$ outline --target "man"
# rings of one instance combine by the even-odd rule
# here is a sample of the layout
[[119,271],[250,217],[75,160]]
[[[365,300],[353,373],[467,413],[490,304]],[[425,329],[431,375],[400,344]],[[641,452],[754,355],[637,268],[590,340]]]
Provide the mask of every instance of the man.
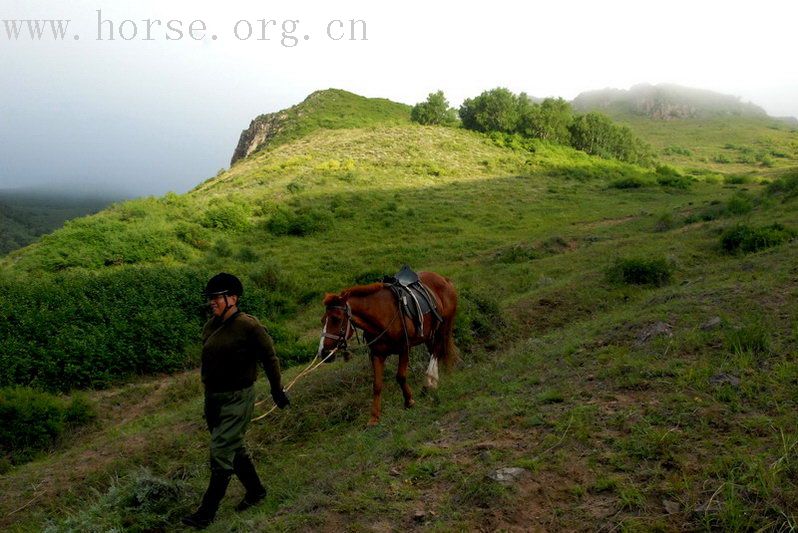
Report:
[[233,474],[237,476],[246,490],[246,494],[235,510],[242,511],[264,499],[266,493],[244,444],[244,435],[254,409],[254,385],[257,375],[257,362],[262,365],[270,384],[272,397],[279,408],[285,408],[290,403],[281,384],[280,368],[271,339],[265,329],[257,319],[238,310],[238,302],[244,288],[236,276],[226,273],[220,273],[210,279],[204,292],[213,316],[204,326],[202,335],[203,341],[201,375],[205,390],[205,418],[211,435],[210,456],[211,478],[198,511],[183,518],[183,523],[200,529],[208,526],[213,520]]

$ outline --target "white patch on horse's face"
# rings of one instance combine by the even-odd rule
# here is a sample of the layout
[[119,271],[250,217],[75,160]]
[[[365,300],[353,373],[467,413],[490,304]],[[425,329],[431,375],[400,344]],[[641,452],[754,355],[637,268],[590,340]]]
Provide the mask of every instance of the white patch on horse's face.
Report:
[[[340,310],[328,310],[322,318],[323,328],[323,333],[320,345],[319,356],[324,357],[331,351],[337,347],[342,338],[334,338],[345,335],[344,329],[346,317]],[[334,354],[328,361],[333,361],[335,357]]]

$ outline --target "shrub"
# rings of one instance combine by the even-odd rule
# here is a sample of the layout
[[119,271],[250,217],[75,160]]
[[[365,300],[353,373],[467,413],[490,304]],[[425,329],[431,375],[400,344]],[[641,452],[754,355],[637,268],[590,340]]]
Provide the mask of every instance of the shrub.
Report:
[[608,269],[607,274],[608,279],[613,283],[660,286],[667,284],[672,280],[673,274],[673,267],[663,258],[627,258],[625,259],[617,259],[613,265]]
[[[526,151],[534,153],[538,150],[539,140],[516,133],[490,132],[487,136],[498,146],[504,148],[510,148],[514,150]],[[490,167],[491,162],[487,160],[483,160],[481,164],[486,167]]]
[[458,348],[463,352],[472,352],[479,347],[490,349],[496,348],[496,344],[507,325],[500,310],[498,302],[491,296],[468,289],[464,289],[459,293],[457,314],[455,326],[455,337]]
[[732,215],[741,215],[749,213],[753,208],[753,202],[750,196],[743,192],[738,192],[729,199],[726,204],[726,212]]
[[242,205],[233,203],[209,207],[205,214],[202,223],[205,227],[212,228],[235,231],[246,229],[249,225],[248,213]]
[[[265,325],[276,346],[281,364],[285,366],[290,366],[298,364],[306,363],[315,356],[318,339],[300,339],[298,335],[290,331],[279,323],[266,320]],[[322,310],[320,307],[318,317],[320,318],[322,314]],[[260,316],[265,316],[262,312]]]
[[681,189],[688,189],[691,185],[693,181],[691,177],[683,175],[675,169],[669,166],[663,165],[658,165],[655,172],[658,185]]
[[295,194],[300,192],[306,188],[306,184],[299,180],[294,180],[286,186],[286,190],[290,193]]
[[163,261],[168,258],[180,261],[187,259],[188,246],[175,239],[174,229],[170,225],[154,222],[154,216],[122,222],[111,217],[109,213],[71,220],[54,233],[41,237],[43,246],[23,256],[20,266],[23,270],[57,272],[77,267],[92,269],[109,266]]
[[575,118],[569,128],[572,147],[590,154],[608,158],[614,158],[625,162],[647,166],[651,165],[653,158],[650,147],[637,138],[628,127],[614,124],[608,117],[600,113],[591,112]]
[[669,146],[664,149],[663,152],[666,155],[676,155],[689,156],[694,155],[692,151],[686,148],[677,146]]
[[26,305],[0,307],[0,386],[16,384],[63,391],[75,387],[104,387],[137,374],[173,371],[185,367],[189,359],[186,349],[197,340],[199,329],[204,321],[200,293],[207,279],[207,273],[184,268],[168,267],[122,267],[98,272],[74,272],[38,277],[34,283],[25,278],[0,278],[0,292],[11,301],[25,301]]
[[280,290],[284,290],[288,288],[286,276],[282,268],[273,260],[269,259],[261,263],[258,270],[250,274],[250,278],[255,284],[258,287],[271,292],[275,292]]
[[685,224],[692,224],[701,221],[707,222],[710,221],[715,220],[723,216],[725,209],[719,205],[710,205],[699,212],[691,214],[685,218]]
[[599,179],[608,179],[613,178],[617,180],[628,178],[638,179],[642,179],[643,177],[639,169],[630,165],[609,161],[594,161],[587,164],[574,164],[553,166],[547,167],[547,172],[552,176],[561,176],[570,179],[574,179],[581,182]]
[[221,258],[227,258],[232,256],[233,252],[233,248],[228,239],[226,238],[222,238],[217,240],[213,248],[213,254]]
[[524,243],[519,243],[504,247],[496,251],[493,257],[496,262],[509,264],[527,262],[536,259],[541,255],[535,248],[528,244]]
[[731,353],[739,355],[745,354],[758,355],[767,355],[770,351],[771,339],[770,332],[760,320],[756,318],[750,318],[743,327],[731,329],[727,332],[726,339],[727,348]]
[[457,122],[456,110],[450,107],[442,91],[429,94],[426,101],[416,104],[411,110],[411,120],[424,125],[450,125]]
[[76,428],[87,424],[96,418],[96,414],[92,405],[83,394],[75,394],[69,404],[64,411],[64,422],[68,428]]
[[785,201],[798,196],[798,170],[795,170],[782,176],[769,184],[767,188],[767,194],[772,195],[783,195]]
[[767,154],[763,154],[757,157],[757,161],[761,164],[761,166],[769,168],[774,166],[774,162],[771,156]]
[[672,215],[669,213],[662,213],[657,219],[654,226],[654,232],[664,232],[673,229],[675,226],[675,222]]
[[183,515],[189,512],[197,497],[185,481],[178,479],[166,479],[154,475],[148,470],[144,468],[115,480],[107,492],[93,499],[92,504],[69,516],[53,518],[46,531],[170,531]]
[[781,244],[794,238],[796,234],[793,230],[789,229],[778,223],[760,227],[753,227],[742,224],[726,229],[721,236],[721,245],[723,250],[728,253],[747,253],[754,252]]
[[382,279],[386,276],[386,272],[378,270],[369,270],[358,273],[352,277],[352,283],[355,285],[363,285],[382,281]]
[[280,236],[290,235],[297,236],[303,236],[312,234],[324,230],[333,223],[333,217],[329,212],[324,210],[311,208],[301,208],[295,211],[280,208],[272,215],[267,224],[267,228],[273,235]]
[[240,249],[236,255],[237,259],[245,263],[250,263],[258,261],[260,258],[258,254],[251,248],[247,246],[245,246]]
[[83,397],[77,397],[68,403],[50,394],[24,387],[0,388],[0,450],[10,456],[12,462],[18,464],[28,460],[37,452],[53,445],[66,429],[85,424],[94,418],[93,409]]
[[211,236],[209,231],[201,226],[194,224],[182,222],[175,227],[175,234],[180,240],[193,247],[202,250],[209,249]]
[[752,182],[752,178],[748,176],[742,175],[729,175],[724,178],[724,183],[728,185],[733,185],[748,184]]
[[638,176],[629,176],[613,180],[609,185],[610,188],[623,189],[634,189],[644,187],[650,184]]
[[657,176],[657,182],[664,187],[671,187],[675,189],[681,189],[685,190],[690,188],[693,183],[693,179],[689,176]]

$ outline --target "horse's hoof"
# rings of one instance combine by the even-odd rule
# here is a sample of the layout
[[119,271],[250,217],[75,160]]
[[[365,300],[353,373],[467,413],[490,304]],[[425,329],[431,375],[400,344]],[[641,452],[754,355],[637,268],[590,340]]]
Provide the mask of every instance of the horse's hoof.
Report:
[[412,398],[411,400],[405,402],[405,404],[404,404],[406,409],[412,408],[415,404],[415,402]]
[[373,418],[370,418],[367,424],[367,427],[373,427],[379,424],[379,419],[375,418],[371,417]]

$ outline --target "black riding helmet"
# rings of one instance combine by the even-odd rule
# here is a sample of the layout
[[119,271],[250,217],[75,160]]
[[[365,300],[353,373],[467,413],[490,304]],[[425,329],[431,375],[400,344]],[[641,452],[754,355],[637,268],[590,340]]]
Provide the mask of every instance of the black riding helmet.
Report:
[[234,275],[222,272],[212,277],[208,282],[203,293],[205,298],[222,295],[236,295],[240,297],[243,293],[243,286],[240,280]]

